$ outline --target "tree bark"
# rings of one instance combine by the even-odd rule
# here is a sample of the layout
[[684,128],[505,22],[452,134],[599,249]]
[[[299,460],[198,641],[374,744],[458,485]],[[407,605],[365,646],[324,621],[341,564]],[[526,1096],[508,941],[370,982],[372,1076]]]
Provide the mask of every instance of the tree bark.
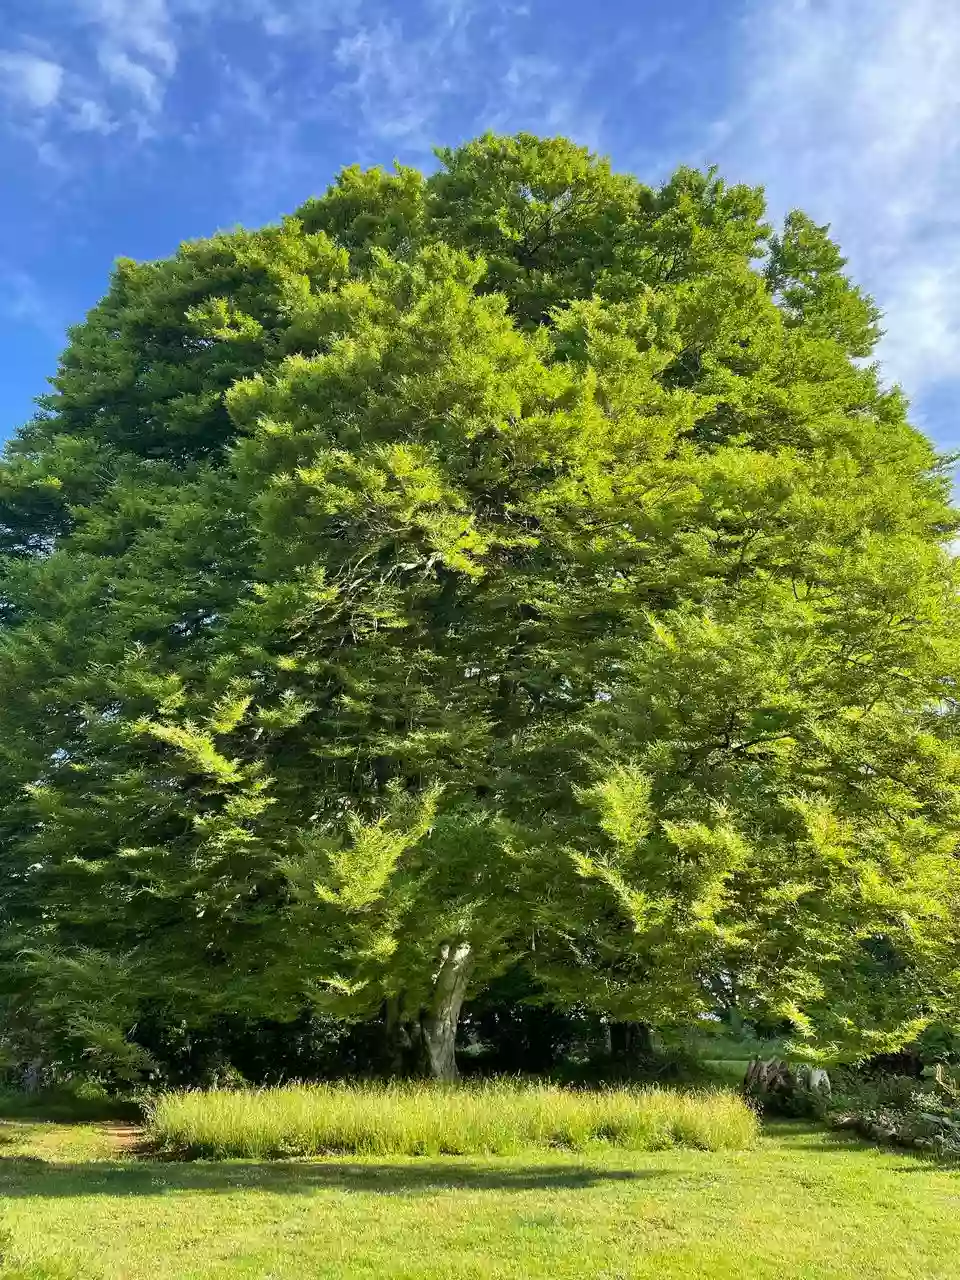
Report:
[[455,1047],[458,1020],[474,962],[472,948],[468,942],[462,940],[451,944],[445,944],[441,951],[441,965],[435,981],[433,996],[428,1007],[421,1012],[420,1025],[424,1073],[435,1079],[454,1081],[458,1078]]
[[616,1022],[609,1024],[613,1058],[627,1062],[640,1058],[652,1057],[655,1052],[654,1032],[650,1024],[639,1022]]
[[610,1022],[604,1021],[601,1028],[601,1053],[604,1057],[611,1058],[614,1054],[614,1036]]
[[656,1042],[654,1034],[654,1028],[649,1024],[642,1021],[633,1025],[633,1042],[634,1052],[641,1057],[652,1057],[656,1052]]
[[384,1029],[383,1056],[383,1069],[386,1076],[396,1077],[405,1075],[408,1055],[411,1045],[408,1031],[402,1019],[402,996],[394,995],[387,998],[384,1005],[383,1023]]
[[27,1065],[23,1072],[21,1086],[23,1091],[29,1094],[39,1093],[42,1064],[41,1060],[34,1060]]

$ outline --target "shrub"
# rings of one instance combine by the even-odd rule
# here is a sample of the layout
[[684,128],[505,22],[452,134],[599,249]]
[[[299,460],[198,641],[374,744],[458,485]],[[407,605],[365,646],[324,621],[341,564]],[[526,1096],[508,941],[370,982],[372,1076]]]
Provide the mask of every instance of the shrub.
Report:
[[952,1064],[960,1062],[960,1029],[941,1023],[933,1023],[925,1029],[917,1039],[916,1050],[923,1065],[930,1065],[939,1063]]
[[872,1078],[849,1076],[830,1107],[829,1118],[834,1127],[849,1129],[874,1140],[920,1149],[945,1158],[960,1159],[960,1083],[940,1065],[930,1078],[919,1081],[914,1077],[892,1076]]
[[748,1147],[757,1139],[758,1121],[746,1104],[730,1092],[677,1093],[658,1089],[567,1090],[553,1085],[496,1081],[473,1086],[447,1087],[429,1084],[357,1085],[297,1085],[259,1091],[166,1093],[150,1104],[147,1134],[157,1148],[182,1157],[261,1158],[331,1154],[424,1155],[508,1154],[531,1148],[587,1149],[601,1143],[632,1150],[657,1150],[681,1145],[712,1150]]
[[639,1053],[629,1059],[606,1055],[596,1055],[583,1059],[569,1058],[557,1066],[549,1075],[560,1084],[577,1086],[660,1085],[684,1085],[705,1088],[730,1083],[721,1079],[711,1065],[701,1060],[684,1045],[659,1046],[650,1054]]
[[785,1051],[785,1040],[777,1037],[761,1037],[746,1027],[740,1034],[734,1034],[721,1024],[717,1029],[711,1031],[702,1027],[695,1031],[681,1032],[677,1038],[679,1044],[697,1059],[709,1062],[717,1061],[743,1063],[744,1071],[748,1062],[757,1059],[767,1060],[782,1057]]
[[15,1089],[0,1088],[0,1116],[7,1118],[28,1118],[67,1122],[106,1120],[134,1120],[140,1117],[140,1107],[132,1097],[120,1097],[108,1094],[102,1087],[90,1082],[70,1082],[31,1092]]

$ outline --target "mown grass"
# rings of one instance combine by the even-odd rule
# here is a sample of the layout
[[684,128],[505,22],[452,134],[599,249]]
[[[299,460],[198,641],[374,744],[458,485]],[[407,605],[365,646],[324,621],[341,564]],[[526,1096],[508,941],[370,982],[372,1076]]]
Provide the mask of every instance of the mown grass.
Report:
[[56,1143],[51,1125],[21,1125],[0,1161],[0,1228],[10,1231],[9,1268],[0,1267],[1,1280],[374,1280],[649,1280],[957,1280],[960,1251],[960,1174],[906,1153],[886,1150],[797,1124],[771,1126],[751,1151],[702,1151],[684,1148],[642,1154],[606,1146],[586,1154],[546,1149],[509,1157],[361,1157],[295,1161],[166,1162],[125,1157],[85,1126],[60,1126]]
[[425,1084],[295,1085],[257,1091],[168,1093],[155,1100],[148,1113],[147,1140],[158,1150],[186,1157],[255,1159],[332,1154],[389,1155],[507,1155],[544,1147],[581,1152],[602,1144],[638,1152],[683,1146],[712,1150],[747,1148],[757,1140],[758,1122],[753,1112],[734,1094],[724,1091],[681,1093],[652,1088],[576,1091],[548,1084],[496,1081],[453,1087]]

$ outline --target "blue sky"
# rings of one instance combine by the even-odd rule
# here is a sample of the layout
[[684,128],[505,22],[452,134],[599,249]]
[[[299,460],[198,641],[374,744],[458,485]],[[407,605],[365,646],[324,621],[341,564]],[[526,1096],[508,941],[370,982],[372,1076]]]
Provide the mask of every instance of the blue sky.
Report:
[[960,389],[960,18],[959,0],[488,0],[5,0],[0,45],[0,326],[0,436],[25,419],[54,366],[66,325],[79,319],[103,291],[113,258],[165,256],[183,239],[275,218],[325,186],[346,162],[432,164],[431,146],[459,142],[487,128],[566,134],[610,155],[617,166],[655,182],[678,163],[718,163],[728,177],[764,183],[776,215],[795,205],[832,224],[857,276],[885,308],[884,375],[903,384],[914,403],[914,418],[945,447],[960,447],[956,392]]

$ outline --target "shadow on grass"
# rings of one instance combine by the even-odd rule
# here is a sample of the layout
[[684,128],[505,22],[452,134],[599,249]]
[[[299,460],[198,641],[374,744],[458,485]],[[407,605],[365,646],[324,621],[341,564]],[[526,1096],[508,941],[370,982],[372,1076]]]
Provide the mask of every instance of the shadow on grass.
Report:
[[907,1163],[894,1167],[894,1172],[957,1172],[960,1168],[960,1161],[952,1157],[937,1157],[928,1150],[871,1140],[852,1132],[840,1130],[823,1134],[820,1141],[791,1141],[788,1146],[790,1151],[815,1152],[822,1155],[868,1154],[898,1157]]
[[848,1155],[852,1153],[866,1154],[871,1153],[894,1154],[911,1158],[916,1154],[908,1149],[870,1141],[857,1136],[835,1135],[826,1134],[819,1141],[803,1142],[790,1142],[787,1150],[792,1151],[818,1153],[824,1155]]
[[875,1145],[852,1129],[844,1128],[834,1128],[826,1124],[808,1120],[798,1120],[775,1117],[764,1119],[762,1129],[764,1136],[775,1140],[789,1150],[831,1151],[854,1148],[873,1149]]
[[937,1157],[929,1151],[870,1139],[852,1129],[824,1127],[813,1122],[778,1118],[764,1120],[763,1129],[764,1136],[776,1139],[787,1152],[815,1153],[821,1155],[841,1155],[862,1154],[896,1156],[906,1162],[894,1168],[894,1172],[960,1172],[960,1160],[949,1157]]
[[265,1163],[181,1164],[142,1162],[49,1163],[37,1157],[0,1157],[0,1197],[155,1196],[179,1192],[233,1192],[252,1189],[278,1194],[304,1194],[321,1190],[411,1196],[449,1190],[518,1191],[585,1188],[611,1182],[634,1182],[671,1176],[658,1170],[627,1170],[575,1165],[474,1166],[456,1161],[395,1164],[312,1163]]

